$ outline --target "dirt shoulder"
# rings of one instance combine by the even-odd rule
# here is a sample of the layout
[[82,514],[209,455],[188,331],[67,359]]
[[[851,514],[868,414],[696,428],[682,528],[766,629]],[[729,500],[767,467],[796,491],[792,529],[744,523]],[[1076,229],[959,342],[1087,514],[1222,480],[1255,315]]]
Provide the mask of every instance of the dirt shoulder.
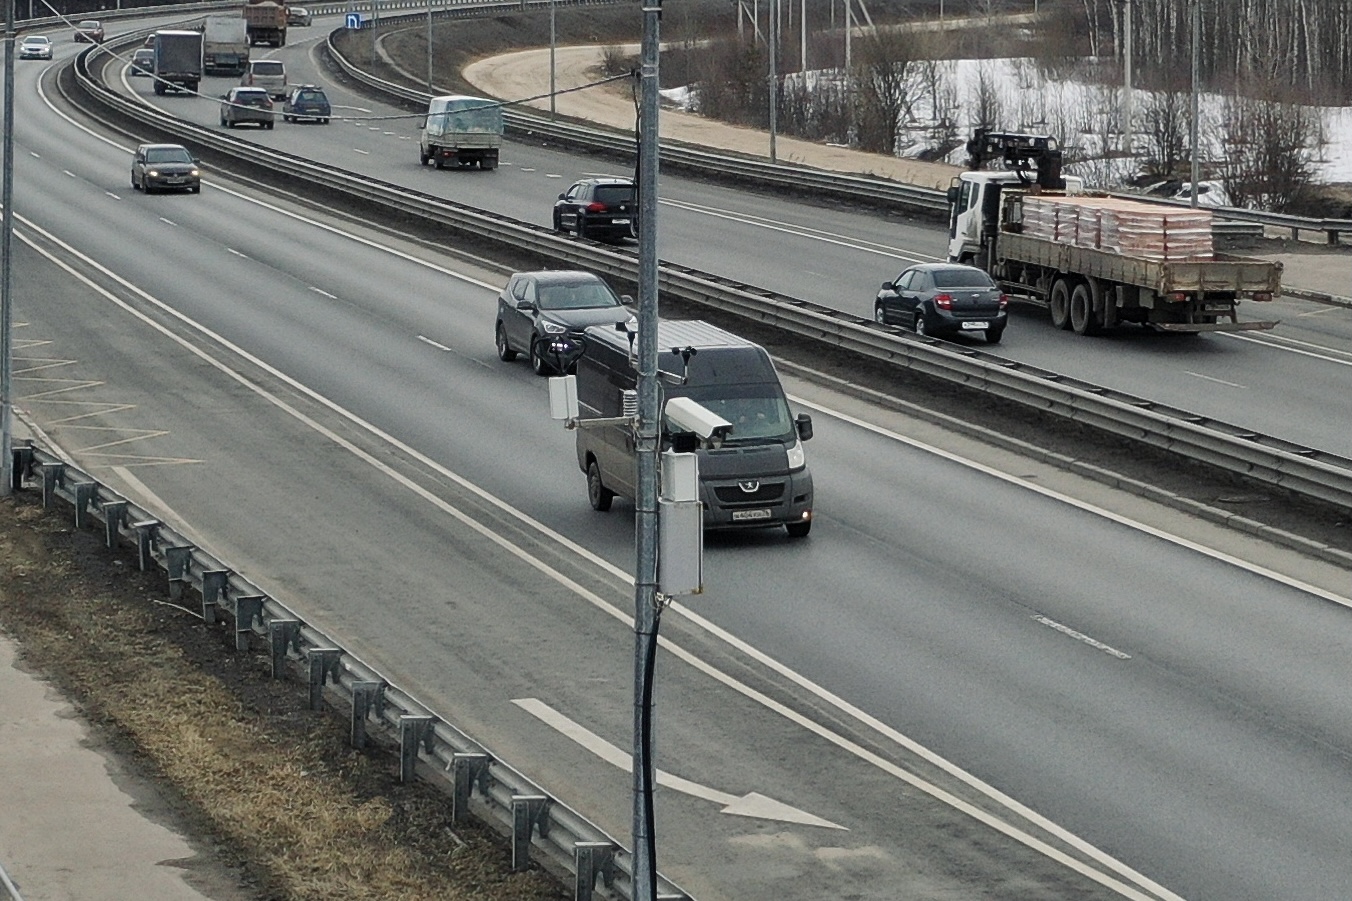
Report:
[[[199,853],[191,866],[210,897],[231,901],[331,901],[334,897],[362,901],[542,901],[570,896],[557,881],[542,872],[510,873],[510,847],[496,832],[481,824],[450,825],[449,799],[426,785],[398,783],[398,758],[381,747],[360,753],[347,746],[345,722],[333,712],[311,712],[304,685],[270,679],[266,653],[234,651],[233,632],[205,625],[192,607],[169,603],[163,572],[140,573],[132,549],[106,550],[97,531],[73,529],[68,505],[43,510],[39,491],[28,490],[0,500],[0,630],[18,643],[21,668],[50,682],[88,723],[96,743],[117,758],[116,776],[139,810],[195,841]],[[74,805],[74,792],[63,791],[42,803]]]

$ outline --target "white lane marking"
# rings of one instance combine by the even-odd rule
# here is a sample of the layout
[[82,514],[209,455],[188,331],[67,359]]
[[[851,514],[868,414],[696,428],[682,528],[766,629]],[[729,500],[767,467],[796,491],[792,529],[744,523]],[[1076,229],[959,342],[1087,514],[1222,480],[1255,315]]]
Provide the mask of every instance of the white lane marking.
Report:
[[228,252],[232,254],[240,257],[246,259],[250,258],[246,254],[240,251],[233,248],[226,248]]
[[417,336],[418,340],[440,350],[448,352],[453,352],[451,348],[421,334]]
[[309,286],[308,289],[309,290],[330,299],[337,299],[337,296],[314,286]]
[[42,158],[39,153],[30,150],[29,153],[32,158],[38,159]]
[[1245,341],[1280,351],[1288,352],[1310,357],[1323,361],[1352,367],[1352,355],[1345,351],[1326,347],[1313,343],[1276,335],[1270,335],[1260,339],[1239,333],[1221,332],[1217,334],[1237,340]]
[[555,174],[551,173],[544,176],[548,179],[561,179],[563,176],[560,174]]
[[63,170],[64,174],[72,178],[77,178],[76,174],[68,170]]
[[[755,792],[739,797],[658,769],[654,771],[657,784],[722,806],[722,813],[734,815],[802,824],[842,830],[847,828]],[[512,699],[513,703],[600,758],[627,773],[632,773],[632,756],[536,698]]]
[[[1152,890],[1159,899],[1144,894],[1004,820],[924,780],[878,754],[838,734],[738,680],[666,638],[659,637],[660,647],[705,675],[876,768],[1072,870],[1137,901],[1183,900],[1099,849],[772,658],[691,611],[674,604],[670,610],[870,728],[951,775],[1024,820],[1057,837],[1100,865]],[[151,318],[20,234],[20,238],[89,288],[246,388],[493,544],[628,628],[634,626],[631,613],[610,603],[340,435],[306,415]],[[422,465],[618,579],[632,585],[632,576],[389,434],[256,357],[129,282],[21,216],[25,225],[173,318],[401,452]]]
[[528,167],[522,167],[519,171],[526,172],[533,172],[538,171],[534,168]]
[[120,195],[109,191],[105,191],[105,195],[115,200],[121,201]]
[[168,218],[162,217],[157,217],[160,221],[172,227],[178,227],[176,223]]
[[1132,659],[1130,655],[1094,639],[1065,625],[1040,614],[1035,614],[1030,618],[1068,636],[1085,643],[1116,658],[1125,660]]
[[1215,377],[1189,370],[1184,370],[1185,374],[1201,379],[1231,387],[1238,388],[1245,388],[1246,386],[1236,383],[1228,381]]
[[353,151],[359,154],[365,155],[369,155],[371,153],[368,151],[356,148],[353,148]]
[[924,262],[937,260],[941,258],[872,242],[858,238],[806,227],[788,224],[749,214],[712,210],[706,206],[668,199],[660,199],[659,204],[785,234],[790,234],[850,249],[910,262]]

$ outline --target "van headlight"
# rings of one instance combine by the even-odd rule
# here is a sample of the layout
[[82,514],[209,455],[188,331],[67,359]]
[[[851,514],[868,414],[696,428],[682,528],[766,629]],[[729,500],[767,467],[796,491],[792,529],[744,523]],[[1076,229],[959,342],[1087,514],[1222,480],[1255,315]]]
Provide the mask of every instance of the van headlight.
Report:
[[788,467],[790,471],[796,471],[804,468],[806,464],[805,452],[802,441],[795,439],[794,444],[787,449],[787,457]]

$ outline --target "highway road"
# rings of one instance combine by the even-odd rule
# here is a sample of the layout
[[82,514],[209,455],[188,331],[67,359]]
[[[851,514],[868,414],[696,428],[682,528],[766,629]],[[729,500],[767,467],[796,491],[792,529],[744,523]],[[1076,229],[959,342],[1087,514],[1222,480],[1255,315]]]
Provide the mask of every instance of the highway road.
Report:
[[[808,446],[821,504],[811,539],[797,543],[776,532],[709,538],[707,594],[667,610],[659,681],[659,766],[677,777],[659,797],[660,868],[699,899],[946,897],[1060,898],[1323,899],[1352,895],[1348,750],[1352,734],[1345,574],[790,378],[794,406],[813,412],[818,434]],[[211,176],[200,196],[143,196],[128,189],[128,139],[93,134],[59,114],[39,63],[20,69],[15,205],[24,239],[16,262],[18,401],[79,460],[128,494],[189,524],[219,555],[615,835],[628,839],[629,781],[588,734],[625,748],[629,723],[632,515],[623,503],[605,517],[589,510],[568,434],[547,418],[544,385],[522,365],[497,362],[490,330],[501,270]],[[346,168],[402,146],[408,184],[437,185],[472,203],[477,190],[547,215],[539,191],[592,165],[514,144],[514,166],[492,174],[419,171],[410,145],[379,125],[279,126],[257,137],[321,159],[347,142]],[[671,195],[782,222],[826,218],[842,236],[878,230],[872,217],[793,206],[671,179]],[[755,244],[757,232],[716,232],[724,221],[672,207],[668,257]],[[1338,367],[1259,344],[1207,337],[1205,353],[1328,371]],[[1195,347],[1123,340],[1106,346],[1097,371]],[[1074,340],[1030,321],[1022,331],[1064,358]],[[788,236],[802,259],[825,258],[821,240]],[[170,97],[170,104],[214,118],[210,103]],[[340,107],[373,107],[335,85]],[[722,813],[746,797],[758,817]],[[778,278],[795,277],[794,255],[782,255]],[[768,810],[752,792],[797,810]],[[293,79],[307,59],[293,44]],[[904,244],[935,240],[919,227]]]

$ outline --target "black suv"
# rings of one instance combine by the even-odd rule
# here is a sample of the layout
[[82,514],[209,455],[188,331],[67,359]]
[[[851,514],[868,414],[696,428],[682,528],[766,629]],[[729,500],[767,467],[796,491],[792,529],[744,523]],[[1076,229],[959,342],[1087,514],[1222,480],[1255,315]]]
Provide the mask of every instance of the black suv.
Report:
[[526,353],[533,371],[540,375],[570,367],[569,358],[575,363],[573,352],[583,348],[578,340],[588,327],[595,325],[636,327],[637,323],[629,307],[632,297],[618,297],[600,277],[590,272],[553,270],[513,274],[499,296],[495,330],[495,341],[499,358],[509,363],[521,352]]
[[572,231],[580,237],[615,240],[634,236],[637,219],[636,190],[632,179],[621,177],[594,177],[578,181],[564,193],[560,194],[553,211],[553,227],[556,232]]

